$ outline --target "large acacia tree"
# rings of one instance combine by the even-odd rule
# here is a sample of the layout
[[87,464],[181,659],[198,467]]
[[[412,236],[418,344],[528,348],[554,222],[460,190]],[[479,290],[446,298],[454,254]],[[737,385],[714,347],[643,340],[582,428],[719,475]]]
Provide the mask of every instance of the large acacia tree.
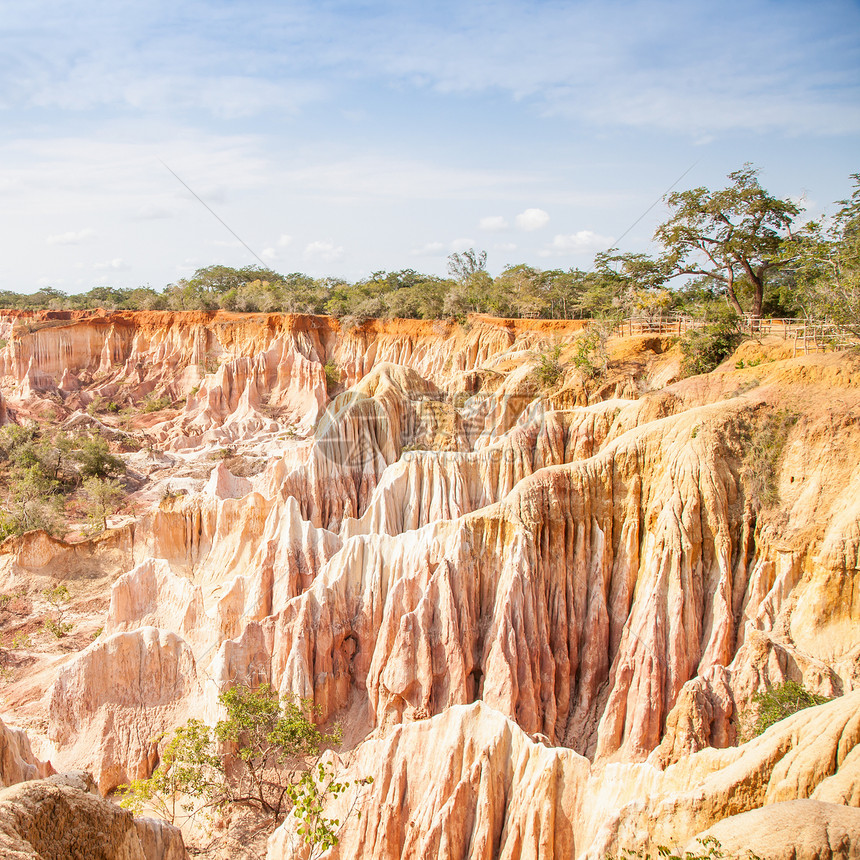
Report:
[[[791,235],[791,224],[801,210],[794,202],[773,197],[759,184],[757,170],[748,164],[727,176],[732,185],[714,192],[702,187],[671,194],[665,199],[673,214],[655,233],[655,238],[663,244],[666,252],[665,259],[673,275],[689,275],[715,282],[739,315],[747,311],[755,318],[761,317],[766,279],[770,270],[787,263],[779,252],[784,239]],[[744,279],[751,288],[752,302],[748,310],[741,306],[738,287]]]

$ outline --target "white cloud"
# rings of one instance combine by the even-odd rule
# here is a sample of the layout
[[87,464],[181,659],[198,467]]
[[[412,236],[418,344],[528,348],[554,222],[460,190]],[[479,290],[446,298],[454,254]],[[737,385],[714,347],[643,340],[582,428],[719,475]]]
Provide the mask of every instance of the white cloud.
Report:
[[339,260],[344,255],[344,248],[341,246],[336,246],[332,240],[318,240],[308,244],[305,248],[304,252],[304,256],[309,259],[316,259],[328,262]]
[[480,219],[479,224],[479,229],[492,232],[506,230],[509,226],[507,220],[502,216],[488,216]]
[[95,230],[88,228],[77,231],[73,231],[49,236],[45,239],[48,245],[76,245],[88,241],[96,236]]
[[287,234],[282,234],[277,242],[278,247],[284,248],[290,246],[293,241],[293,237]]
[[444,256],[445,247],[443,243],[439,242],[429,242],[419,248],[412,249],[409,253],[414,256]]
[[518,228],[527,231],[534,231],[542,228],[546,226],[550,219],[549,214],[544,210],[537,208],[529,208],[516,216],[516,223]]
[[116,258],[108,261],[98,262],[93,264],[93,269],[99,271],[121,271],[129,269],[129,265],[121,258]]
[[611,237],[602,236],[590,230],[583,230],[575,233],[565,235],[557,234],[550,243],[538,252],[541,257],[574,254],[599,251],[611,247],[613,241]]
[[457,238],[450,243],[450,248],[456,252],[462,252],[475,247],[476,243],[474,239],[468,238]]
[[260,255],[263,260],[270,261],[276,260],[278,256],[277,251],[273,248],[269,247],[262,250]]

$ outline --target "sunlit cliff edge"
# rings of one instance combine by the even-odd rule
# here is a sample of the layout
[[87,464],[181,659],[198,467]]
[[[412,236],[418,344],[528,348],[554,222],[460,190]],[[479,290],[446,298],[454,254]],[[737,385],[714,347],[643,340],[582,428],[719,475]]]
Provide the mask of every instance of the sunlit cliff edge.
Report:
[[[135,437],[140,449],[122,454],[134,481],[124,508],[98,538],[30,532],[0,544],[0,593],[19,595],[20,610],[1,634],[10,669],[1,692],[0,780],[11,789],[73,768],[89,771],[102,795],[152,770],[160,755],[155,737],[192,717],[218,718],[217,692],[233,683],[270,682],[284,694],[310,698],[324,721],[341,721],[345,746],[334,759],[346,774],[375,777],[367,807],[326,856],[345,858],[582,858],[661,844],[680,846],[712,830],[728,850],[750,849],[764,857],[860,857],[860,360],[850,351],[800,354],[780,339],[748,340],[713,373],[683,379],[674,339],[656,334],[607,340],[604,365],[595,372],[575,360],[583,322],[470,318],[465,324],[388,319],[343,329],[331,317],[186,312],[0,312],[0,422],[99,427],[108,438]],[[743,719],[756,692],[790,679],[833,701],[796,714],[742,744]],[[38,616],[40,591],[61,580],[72,594],[73,636],[11,651],[12,632]],[[774,414],[792,415],[765,499],[756,437]],[[268,839],[268,860],[293,857],[286,823]],[[555,348],[562,374],[543,384],[534,367]],[[124,419],[87,407],[109,401],[136,413]],[[116,839],[146,841],[125,820]],[[157,397],[164,407],[146,413],[138,408]]]

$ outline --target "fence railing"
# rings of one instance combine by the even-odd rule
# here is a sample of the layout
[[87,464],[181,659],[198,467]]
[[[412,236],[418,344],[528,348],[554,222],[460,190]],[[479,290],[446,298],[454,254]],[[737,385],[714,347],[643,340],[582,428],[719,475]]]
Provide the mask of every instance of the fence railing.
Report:
[[[776,336],[786,340],[793,340],[794,354],[843,348],[857,342],[857,337],[848,326],[819,320],[788,318],[756,318],[746,315],[741,322],[741,329],[750,334],[760,336]],[[652,317],[631,317],[620,322],[614,332],[618,336],[628,336],[648,334],[680,336],[691,330],[702,329],[712,324],[712,320],[679,315],[667,316],[656,315]]]

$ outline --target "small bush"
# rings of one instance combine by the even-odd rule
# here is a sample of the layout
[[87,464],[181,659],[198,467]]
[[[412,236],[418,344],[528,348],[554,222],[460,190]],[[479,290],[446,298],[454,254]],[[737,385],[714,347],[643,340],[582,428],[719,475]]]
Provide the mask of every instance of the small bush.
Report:
[[46,619],[43,623],[43,630],[52,634],[58,639],[65,637],[73,628],[73,624],[70,622],[59,622],[52,619]]
[[117,511],[125,494],[123,487],[118,480],[92,477],[84,481],[83,487],[84,509],[89,525],[90,534],[96,534],[107,529],[107,518]]
[[325,376],[327,393],[331,394],[335,390],[340,383],[342,374],[340,370],[331,358],[324,364],[323,369]]
[[564,370],[559,360],[561,352],[561,345],[557,344],[554,348],[547,353],[541,354],[538,358],[537,363],[531,372],[535,379],[542,388],[549,389],[555,386],[564,377]]
[[594,378],[606,370],[609,360],[606,344],[614,328],[613,318],[607,318],[592,321],[584,332],[578,336],[574,342],[574,349],[571,360],[575,367],[587,378]]
[[83,441],[79,450],[75,451],[73,456],[81,465],[81,474],[84,478],[89,477],[105,478],[113,474],[125,472],[125,464],[121,459],[111,454],[108,443],[99,435],[93,438]]
[[70,595],[66,584],[60,583],[51,588],[43,589],[42,596],[51,605],[56,617],[44,619],[43,624],[43,629],[52,634],[58,639],[63,638],[74,628],[70,622],[65,622],[63,618]]
[[[149,779],[138,779],[118,787],[119,805],[138,813],[153,809],[171,823],[187,821],[199,812],[238,804],[269,816],[275,826],[291,808],[297,821],[296,835],[312,857],[337,844],[343,822],[323,815],[326,802],[344,792],[351,783],[336,781],[334,771],[319,760],[325,747],[340,741],[339,731],[326,735],[313,723],[314,709],[305,702],[282,701],[276,690],[266,683],[254,689],[237,686],[221,692],[217,699],[227,715],[212,727],[195,718],[178,727],[162,747],[161,760]],[[355,786],[368,786],[373,778],[357,779]]]
[[159,398],[150,398],[145,401],[143,405],[143,413],[149,413],[155,412],[169,407],[171,404],[171,400],[166,397],[161,397]]
[[748,731],[743,733],[750,738],[757,737],[777,722],[804,709],[826,703],[831,698],[814,694],[805,689],[799,682],[787,681],[762,692],[756,693],[752,699],[752,705],[755,710],[755,718]]
[[711,372],[729,355],[736,349],[742,338],[742,334],[739,326],[740,321],[735,313],[726,311],[721,313],[718,319],[702,328],[688,331],[679,341],[682,354],[682,371],[688,376]]

